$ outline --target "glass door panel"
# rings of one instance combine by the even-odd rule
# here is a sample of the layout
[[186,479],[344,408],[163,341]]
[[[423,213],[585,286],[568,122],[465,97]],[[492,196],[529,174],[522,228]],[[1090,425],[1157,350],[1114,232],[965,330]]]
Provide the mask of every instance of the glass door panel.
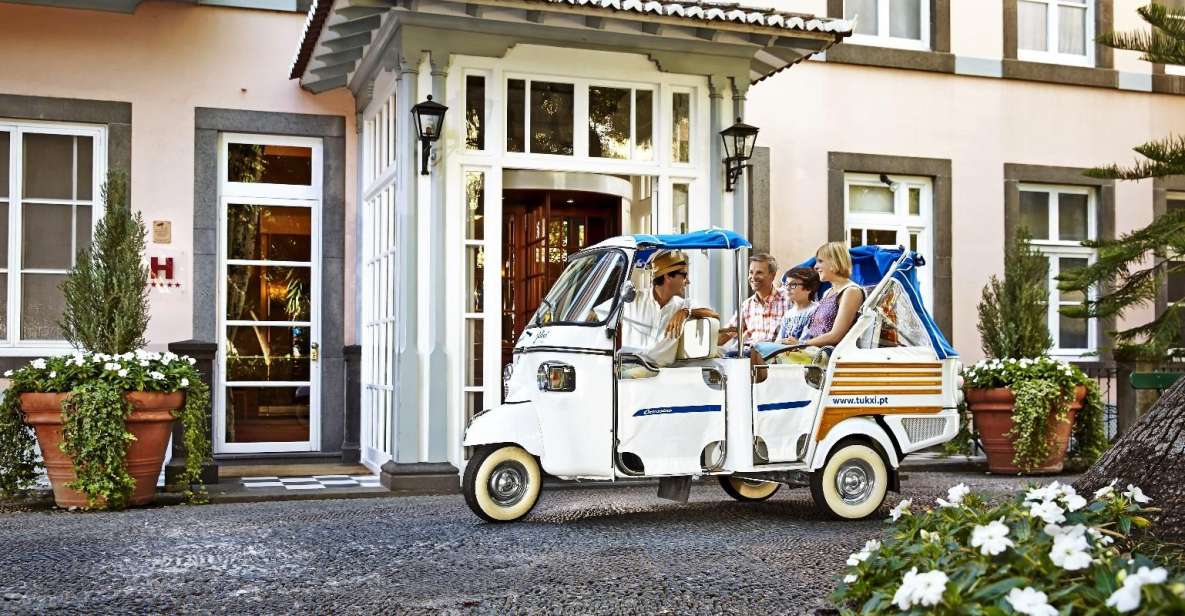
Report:
[[[230,200],[225,202],[223,277],[224,443],[229,449],[259,451],[303,450],[312,448],[313,432],[310,421],[316,411],[316,366],[319,350],[314,324],[318,314],[315,224],[315,204],[282,205]],[[252,444],[244,449],[233,445]]]

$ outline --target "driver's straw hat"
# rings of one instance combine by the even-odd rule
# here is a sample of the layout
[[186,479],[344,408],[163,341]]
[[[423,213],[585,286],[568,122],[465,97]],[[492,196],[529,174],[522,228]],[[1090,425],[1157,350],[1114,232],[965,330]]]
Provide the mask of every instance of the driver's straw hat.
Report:
[[652,261],[653,275],[654,278],[676,271],[687,269],[687,260],[685,255],[679,251],[666,251],[656,256]]

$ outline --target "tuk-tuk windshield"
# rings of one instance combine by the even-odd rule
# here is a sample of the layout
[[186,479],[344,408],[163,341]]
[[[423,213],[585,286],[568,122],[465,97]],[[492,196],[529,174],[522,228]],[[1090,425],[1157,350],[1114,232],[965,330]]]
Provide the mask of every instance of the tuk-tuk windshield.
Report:
[[527,327],[537,327],[555,323],[599,323],[603,317],[596,314],[592,308],[613,300],[622,282],[627,266],[626,256],[619,250],[608,250],[581,255],[572,259],[541,303]]

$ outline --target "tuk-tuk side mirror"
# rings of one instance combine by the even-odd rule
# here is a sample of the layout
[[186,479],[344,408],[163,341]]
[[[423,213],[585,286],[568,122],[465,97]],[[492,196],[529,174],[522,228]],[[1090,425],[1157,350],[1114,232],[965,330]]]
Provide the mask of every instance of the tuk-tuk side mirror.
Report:
[[626,281],[623,286],[621,294],[621,303],[632,303],[636,298],[637,292],[632,281]]

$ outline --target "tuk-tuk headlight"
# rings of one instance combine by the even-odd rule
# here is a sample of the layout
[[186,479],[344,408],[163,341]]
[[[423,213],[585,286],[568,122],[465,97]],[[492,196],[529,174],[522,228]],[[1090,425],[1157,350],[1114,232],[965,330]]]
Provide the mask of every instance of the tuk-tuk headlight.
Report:
[[537,379],[540,391],[565,392],[571,392],[575,390],[576,378],[574,367],[565,363],[548,361],[542,363],[539,367]]
[[504,400],[509,397],[509,393],[510,381],[513,373],[514,363],[508,363],[504,365],[502,373],[502,380],[503,398]]

